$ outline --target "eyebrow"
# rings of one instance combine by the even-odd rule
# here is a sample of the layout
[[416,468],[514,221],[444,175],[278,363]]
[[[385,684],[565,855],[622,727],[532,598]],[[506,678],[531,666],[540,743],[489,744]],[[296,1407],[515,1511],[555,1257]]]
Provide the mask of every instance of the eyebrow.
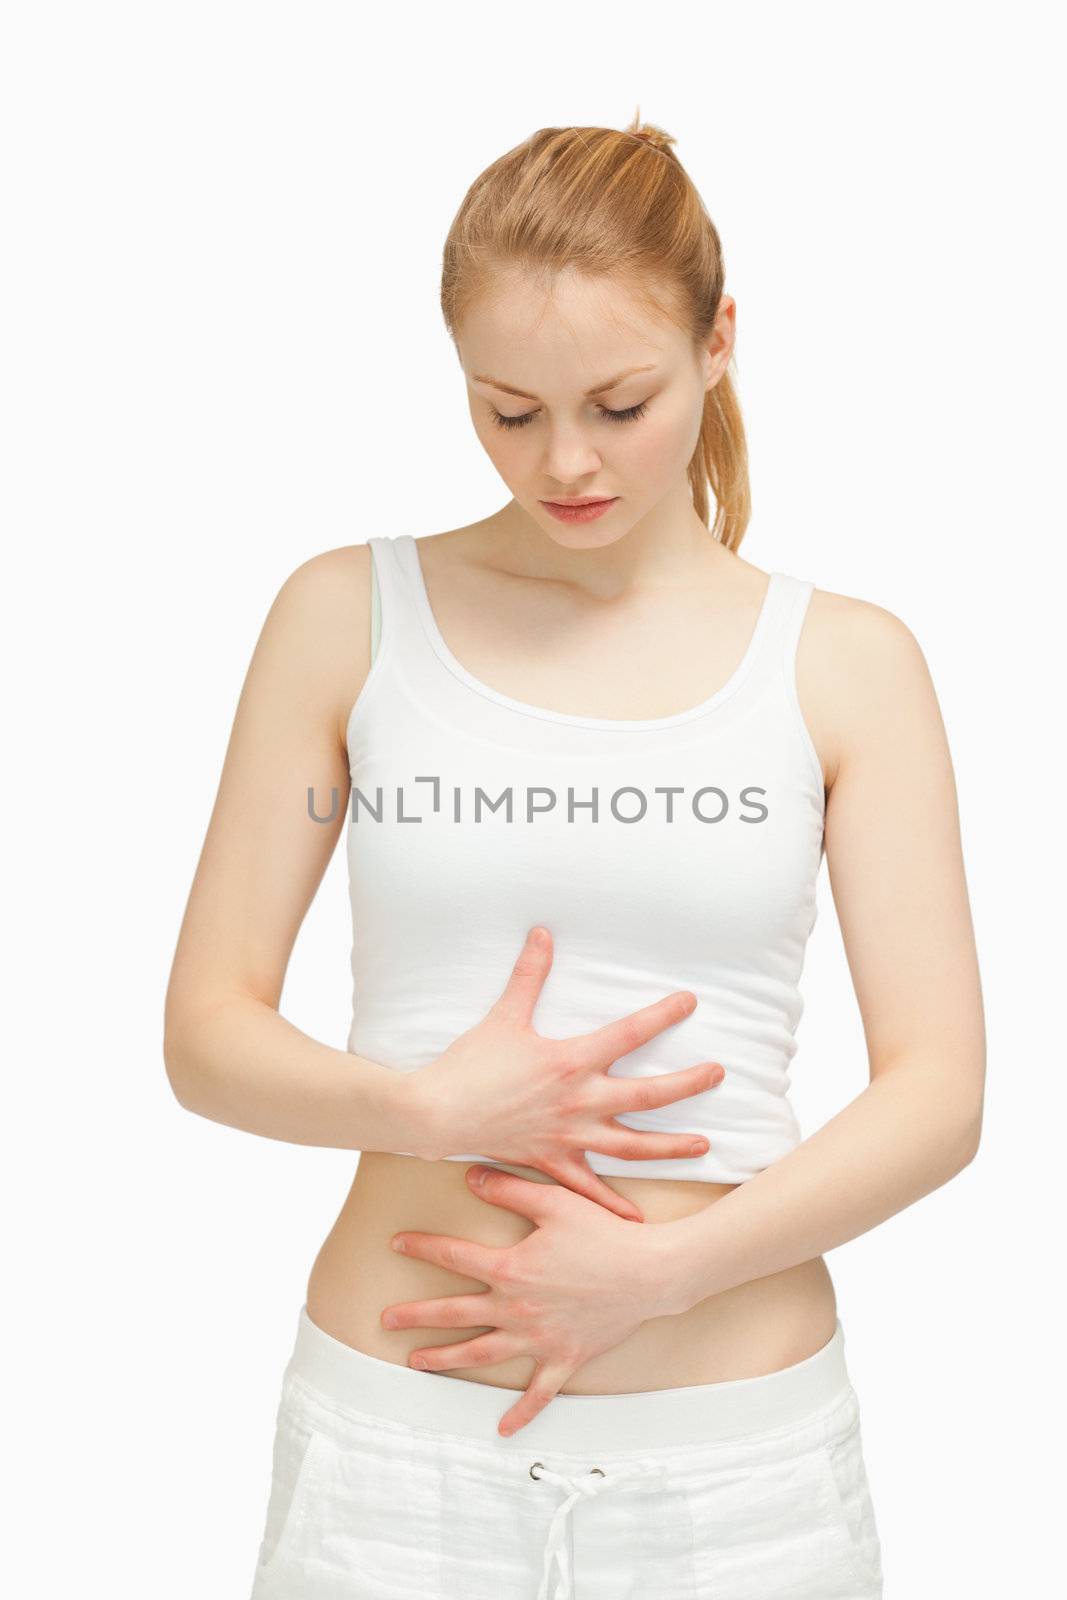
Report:
[[[629,367],[607,380],[597,383],[585,392],[584,398],[590,398],[614,388],[632,374],[653,370],[653,363]],[[474,373],[471,380],[484,383],[500,391],[525,399],[539,400],[539,397],[484,374]]]

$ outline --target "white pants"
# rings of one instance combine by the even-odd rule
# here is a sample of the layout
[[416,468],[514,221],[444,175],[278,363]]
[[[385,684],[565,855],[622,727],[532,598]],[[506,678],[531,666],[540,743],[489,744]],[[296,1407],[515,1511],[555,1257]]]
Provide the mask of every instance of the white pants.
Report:
[[250,1600],[649,1600],[882,1600],[881,1551],[863,1458],[858,1402],[846,1369],[842,1325],[816,1355],[770,1375],[700,1386],[611,1395],[558,1395],[529,1425],[505,1440],[495,1428],[518,1392],[379,1360],[336,1340],[311,1322],[304,1305],[283,1382],[274,1445],[272,1484]]

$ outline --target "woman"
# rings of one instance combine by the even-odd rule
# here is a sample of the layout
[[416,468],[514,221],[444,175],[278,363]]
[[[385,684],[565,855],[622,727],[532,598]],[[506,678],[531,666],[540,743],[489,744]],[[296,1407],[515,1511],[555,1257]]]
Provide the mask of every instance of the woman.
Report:
[[[381,1597],[873,1597],[882,1594],[881,1554],[833,1286],[823,1256],[946,1182],[972,1159],[980,1134],[985,1059],[982,1008],[947,742],[923,657],[907,627],[887,611],[740,558],[749,507],[743,428],[729,373],[735,325],[718,236],[665,134],[637,121],[629,130],[545,129],[491,165],[469,190],[445,245],[442,307],[464,371],[475,429],[512,499],[470,527],[323,552],[292,573],[271,609],[248,674],[168,990],[165,1056],[175,1094],[190,1110],[267,1137],[361,1151],[352,1189],[313,1266],[278,1411],[271,1492],[252,1596]],[[870,1086],[803,1144],[788,1099],[804,952],[824,850],[869,1046]],[[353,909],[354,1018],[346,1052],[312,1041],[277,1013],[295,935],[346,821]]]

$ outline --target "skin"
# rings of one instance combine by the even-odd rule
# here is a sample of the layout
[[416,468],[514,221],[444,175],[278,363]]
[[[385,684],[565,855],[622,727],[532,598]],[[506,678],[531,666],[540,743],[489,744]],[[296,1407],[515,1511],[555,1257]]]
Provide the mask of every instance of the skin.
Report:
[[[309,829],[292,820],[291,778],[347,793],[346,721],[369,668],[369,552],[361,546],[322,553],[293,573],[274,603],[249,672],[168,990],[168,1068],[181,1101],[202,1114],[273,1137],[345,1144],[331,1129],[353,1122],[349,1086],[359,1072],[362,1153],[352,1188],[308,1279],[307,1309],[318,1326],[367,1353],[519,1392],[498,1425],[502,1434],[524,1426],[558,1393],[624,1392],[759,1376],[810,1356],[833,1334],[837,1307],[822,1252],[868,1229],[960,1170],[977,1148],[984,1074],[982,1007],[948,746],[926,664],[907,626],[877,605],[816,589],[797,648],[797,696],[824,773],[827,865],[868,1046],[868,1088],[814,1138],[743,1186],[628,1177],[592,1184],[574,1155],[605,1108],[603,1076],[590,1066],[580,1093],[562,1096],[530,1019],[552,959],[551,929],[530,932],[491,1026],[515,1030],[509,1064],[544,1071],[546,1125],[556,1129],[555,1167],[493,1171],[480,1190],[473,1171],[440,1156],[476,1148],[449,1120],[503,1086],[487,1081],[482,1093],[443,1092],[443,1073],[395,1074],[308,1040],[276,1013],[291,945],[342,827]],[[457,339],[475,431],[512,498],[484,521],[417,541],[431,606],[452,652],[479,680],[518,700],[572,714],[613,718],[664,717],[707,699],[744,654],[768,575],[715,542],[693,511],[686,479],[706,390],[721,379],[734,345],[735,303],[724,299],[705,347],[638,307],[620,285],[563,277],[552,292],[511,274],[467,315]],[[591,493],[621,497],[605,517],[584,526],[556,522],[541,499]],[[638,363],[651,369],[590,400],[593,382]],[[646,403],[644,416],[618,423],[601,412]],[[482,1057],[469,1050],[461,1063],[475,1082]],[[476,374],[503,381],[535,398],[504,393]],[[531,420],[507,431],[493,414]]]

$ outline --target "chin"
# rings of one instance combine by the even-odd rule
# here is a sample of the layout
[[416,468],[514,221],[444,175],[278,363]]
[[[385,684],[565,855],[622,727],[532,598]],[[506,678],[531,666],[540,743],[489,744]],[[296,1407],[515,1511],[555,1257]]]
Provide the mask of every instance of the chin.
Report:
[[541,529],[558,548],[577,551],[607,548],[623,539],[630,530],[626,528],[620,529],[617,525],[609,530],[599,522],[584,524],[568,524],[559,522],[543,509],[539,502],[535,502],[534,518]]

